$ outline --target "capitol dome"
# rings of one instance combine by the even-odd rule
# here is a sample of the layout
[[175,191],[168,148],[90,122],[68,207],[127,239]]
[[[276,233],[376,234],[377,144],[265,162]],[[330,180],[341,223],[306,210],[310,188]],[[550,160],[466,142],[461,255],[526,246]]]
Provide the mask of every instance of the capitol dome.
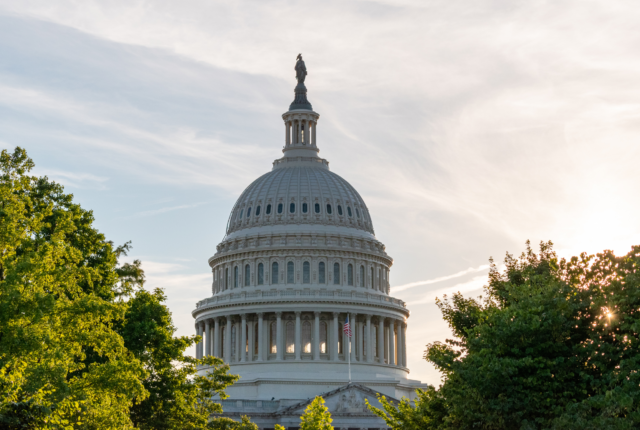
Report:
[[304,81],[306,69],[300,56],[296,68],[298,81],[293,104],[282,116],[285,126],[285,141],[281,157],[275,160],[271,171],[260,176],[245,189],[231,210],[225,235],[208,261],[212,271],[211,295],[197,303],[192,314],[196,321],[196,332],[205,340],[196,346],[196,356],[211,355],[221,357],[241,379],[227,390],[231,399],[222,401],[225,416],[238,419],[241,414],[249,415],[263,429],[273,428],[273,423],[290,424],[295,429],[305,400],[321,394],[331,406],[335,427],[383,427],[384,423],[365,408],[364,400],[377,405],[376,392],[393,399],[415,396],[415,388],[425,386],[408,378],[406,347],[406,323],[409,312],[404,302],[390,296],[390,271],[393,261],[375,235],[369,210],[359,193],[343,178],[329,170],[329,162],[319,157],[316,128],[320,117],[308,103]]

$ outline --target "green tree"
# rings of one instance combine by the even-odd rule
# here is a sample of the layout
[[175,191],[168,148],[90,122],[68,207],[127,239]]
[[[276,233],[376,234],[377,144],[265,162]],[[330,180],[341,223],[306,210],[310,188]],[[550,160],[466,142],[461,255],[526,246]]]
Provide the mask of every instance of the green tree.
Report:
[[300,430],[333,430],[333,426],[331,426],[332,418],[323,398],[318,395],[308,406],[305,411],[301,418]]
[[382,395],[378,395],[378,401],[382,404],[382,409],[377,408],[371,404],[365,399],[368,408],[374,413],[385,420],[386,424],[391,428],[395,430],[433,430],[441,428],[444,418],[447,414],[447,410],[440,392],[431,387],[426,390],[417,389],[417,397],[414,401],[414,406],[407,398],[403,398],[397,405],[388,400]]
[[[429,345],[424,357],[442,372],[445,380],[436,394],[420,397],[415,407],[401,411],[406,416],[417,421],[426,410],[435,419],[433,428],[452,429],[631,429],[640,426],[640,359],[638,334],[640,326],[640,246],[633,247],[629,254],[617,258],[610,250],[594,256],[584,254],[567,260],[557,258],[550,243],[542,243],[539,255],[529,248],[519,259],[507,254],[505,261],[506,268],[501,274],[492,263],[485,299],[468,299],[459,294],[437,303],[456,338]],[[394,418],[387,410],[387,418]]]
[[[145,389],[151,394],[148,398],[131,406],[131,418],[136,427],[143,430],[196,429],[205,428],[210,415],[222,412],[221,404],[213,402],[212,398],[226,399],[225,388],[237,381],[238,376],[228,374],[229,368],[220,358],[208,356],[200,361],[184,354],[185,350],[200,338],[195,336],[174,337],[176,329],[173,324],[170,311],[164,304],[166,297],[162,290],[157,289],[152,292],[140,290],[128,301],[125,316],[119,331],[124,339],[125,345],[143,364],[148,373],[143,382]],[[206,375],[198,375],[197,364],[210,366]]]
[[61,186],[47,179],[27,175],[34,165],[23,149],[17,148],[13,153],[3,150],[0,155],[0,423],[3,428],[130,428],[129,407],[148,396],[141,382],[145,375],[144,367],[125,347],[122,337],[113,328],[113,323],[124,318],[126,304],[116,299],[131,290],[136,280],[126,278],[136,273],[136,265],[118,266],[118,256],[126,251],[126,247],[116,248],[93,227],[93,214],[72,202],[72,195],[65,194]]

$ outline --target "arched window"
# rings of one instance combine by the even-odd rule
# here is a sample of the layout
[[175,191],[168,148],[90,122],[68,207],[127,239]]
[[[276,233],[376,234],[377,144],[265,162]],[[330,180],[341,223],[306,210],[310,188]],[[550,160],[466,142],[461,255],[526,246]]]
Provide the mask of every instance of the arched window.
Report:
[[294,277],[294,263],[291,261],[290,260],[287,264],[287,282],[288,284],[292,284],[295,282]]
[[325,321],[321,321],[319,329],[320,333],[320,352],[324,354],[328,353],[327,352],[327,324]]
[[369,285],[371,289],[373,289],[375,284],[374,283],[374,269],[372,268],[370,268],[370,285]]
[[374,357],[378,357],[378,327],[377,325],[373,325],[373,334],[372,332],[373,338],[373,355]]
[[303,213],[307,213],[308,211],[308,205],[306,202],[302,204],[302,211]]
[[271,284],[278,284],[279,282],[279,269],[277,261],[276,263],[275,261],[272,265]]
[[309,284],[310,282],[310,263],[308,262],[304,262],[303,265],[303,283],[305,284]]
[[339,285],[340,283],[340,268],[339,263],[334,263],[333,274],[333,284],[335,285]]
[[220,341],[221,341],[220,348],[220,357],[224,358],[225,357],[224,353],[225,353],[224,347],[226,342],[225,343],[226,331],[226,326],[224,325],[223,324],[220,328],[221,332],[221,336]]
[[358,208],[355,208],[356,214],[358,219],[359,217],[360,219],[360,213]]
[[327,212],[328,214],[332,214],[332,208],[330,204],[327,204]]
[[243,209],[242,209],[239,214],[238,219],[241,219],[243,215]]
[[286,353],[294,353],[295,351],[294,342],[295,330],[295,326],[293,322],[289,320],[286,324],[286,330],[285,328],[286,336],[286,350],[285,348]]
[[[341,217],[343,214],[342,206],[340,205],[337,206],[338,210],[338,213]],[[250,208],[249,209],[250,211]]]
[[315,213],[318,214],[320,213],[320,205],[319,203],[315,203]]
[[377,282],[378,288],[381,292],[382,290],[381,274],[381,270],[382,269],[378,268],[378,275]]
[[258,328],[259,326],[257,322],[254,325],[254,355],[256,355],[257,356],[259,352],[259,337],[261,336],[261,332],[260,334]]
[[277,353],[277,328],[276,323],[274,320],[270,325],[270,351],[273,355]]
[[266,210],[266,214],[269,215],[271,214],[271,204],[268,204]]
[[364,266],[361,265],[360,268],[360,276],[359,285],[360,287],[364,287],[365,285],[365,271]]
[[283,204],[281,203],[279,203],[277,209],[277,213],[280,214],[283,212]]
[[226,268],[225,271],[225,290],[227,290],[229,288],[230,284],[230,279],[229,268]]
[[255,215],[258,216],[260,215],[261,206],[257,206],[256,208],[256,212]]
[[235,266],[234,269],[234,288],[236,288],[238,287],[238,283],[239,273],[238,266]]
[[249,207],[247,213],[247,215],[246,215],[248,219],[250,217],[251,211],[251,209],[253,208]]
[[237,329],[236,324],[233,324],[231,328],[231,356],[234,357],[239,356],[239,354],[237,354],[236,347],[236,333]]
[[352,217],[352,211],[350,206],[347,207],[348,216],[351,217]]
[[318,266],[318,282],[321,284],[325,284],[326,282],[325,264],[324,262],[320,262]]
[[353,268],[352,264],[349,264],[348,267],[347,279],[349,287],[354,285],[353,280]]
[[250,265],[248,264],[245,265],[244,284],[245,286],[249,286],[250,284]]
[[307,353],[311,353],[311,325],[309,321],[304,321],[302,324],[302,352]]
[[264,267],[263,263],[259,263],[258,266],[258,275],[257,284],[259,285],[263,285],[264,283]]
[[289,208],[290,213],[295,213],[295,203],[291,202],[293,203],[290,203],[290,210]]

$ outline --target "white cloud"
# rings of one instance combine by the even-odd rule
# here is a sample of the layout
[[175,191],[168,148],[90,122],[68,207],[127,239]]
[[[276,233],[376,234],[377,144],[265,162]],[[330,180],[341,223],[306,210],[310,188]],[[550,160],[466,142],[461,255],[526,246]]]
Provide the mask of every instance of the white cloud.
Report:
[[455,273],[451,275],[443,276],[428,280],[422,281],[412,282],[404,285],[396,286],[391,288],[391,293],[394,294],[407,289],[419,286],[423,286],[441,282],[463,276],[471,273],[488,269],[490,265],[481,265],[481,266],[474,268],[471,267],[462,271]]

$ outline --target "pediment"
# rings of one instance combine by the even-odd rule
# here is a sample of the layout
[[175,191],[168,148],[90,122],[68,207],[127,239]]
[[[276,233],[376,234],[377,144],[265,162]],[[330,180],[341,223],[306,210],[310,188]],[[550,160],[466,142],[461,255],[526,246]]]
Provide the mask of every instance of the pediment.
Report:
[[[360,415],[364,414],[369,415],[373,415],[367,407],[365,400],[368,400],[370,404],[377,407],[382,407],[377,399],[377,395],[381,393],[359,384],[352,383],[334,390],[319,395],[325,399],[325,405],[329,410],[332,415],[346,415],[355,414]],[[278,412],[278,415],[302,415],[307,407],[314,399],[311,399],[291,406],[283,410]],[[399,400],[386,396],[389,401],[397,402]]]

